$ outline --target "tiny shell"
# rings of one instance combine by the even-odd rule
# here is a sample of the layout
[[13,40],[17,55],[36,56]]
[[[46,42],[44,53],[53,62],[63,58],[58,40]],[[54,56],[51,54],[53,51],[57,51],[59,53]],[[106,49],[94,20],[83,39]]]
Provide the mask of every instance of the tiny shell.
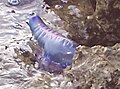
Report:
[[8,2],[9,4],[14,6],[19,5],[20,1],[21,0],[8,0]]

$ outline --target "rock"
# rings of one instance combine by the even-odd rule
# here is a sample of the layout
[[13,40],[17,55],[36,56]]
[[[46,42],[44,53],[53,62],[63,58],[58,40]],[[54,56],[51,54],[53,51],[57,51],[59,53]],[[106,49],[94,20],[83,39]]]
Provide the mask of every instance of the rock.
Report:
[[66,75],[71,74],[72,78],[69,75],[68,78],[72,79],[69,81],[72,81],[75,88],[75,89],[79,87],[79,88],[84,89],[119,89],[120,85],[120,80],[119,82],[120,77],[119,72],[120,74],[120,56],[119,58],[117,57],[120,52],[119,49],[119,45],[114,45],[118,47],[118,49],[114,49],[111,47],[107,48],[109,47],[97,46],[95,46],[91,48],[83,46],[78,47],[78,57],[76,58],[72,68],[69,72],[67,71]]
[[[74,3],[74,0],[70,0],[65,3],[60,0],[52,1],[54,0],[43,0],[49,5],[50,5],[51,10],[52,10],[63,20],[65,25],[64,24],[64,29],[69,32],[69,33],[68,37],[72,39],[78,43],[82,45],[91,46],[97,45],[110,46],[114,45],[115,43],[119,43],[120,41],[120,32],[119,28],[120,18],[120,1],[118,0],[100,0],[102,1],[96,0],[76,0]],[[62,7],[58,9],[57,10],[56,5],[60,7]]]

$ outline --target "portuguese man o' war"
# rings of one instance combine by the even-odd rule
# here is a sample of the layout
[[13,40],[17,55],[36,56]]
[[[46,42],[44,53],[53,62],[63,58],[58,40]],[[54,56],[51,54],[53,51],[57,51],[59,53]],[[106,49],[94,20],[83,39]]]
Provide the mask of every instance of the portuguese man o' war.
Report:
[[42,20],[39,16],[36,15],[36,16],[31,17],[28,24],[29,24],[30,28],[31,31],[33,35],[37,41],[39,46],[43,49],[43,53],[41,58],[41,55],[40,57],[38,56],[42,54],[37,55],[37,57],[36,61],[38,62],[40,70],[41,69],[47,71],[51,73],[61,73],[63,70],[64,69],[68,66],[72,64],[72,60],[74,56],[76,47],[77,47],[77,44],[73,41],[63,36],[59,33],[54,31],[54,30],[49,28]]

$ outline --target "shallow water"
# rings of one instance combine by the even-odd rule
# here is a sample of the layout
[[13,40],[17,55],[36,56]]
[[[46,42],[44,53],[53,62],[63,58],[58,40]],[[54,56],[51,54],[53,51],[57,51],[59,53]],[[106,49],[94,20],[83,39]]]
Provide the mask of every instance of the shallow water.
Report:
[[[12,6],[7,3],[7,0],[0,0],[0,28],[1,28],[0,35],[0,46],[4,46],[15,47],[15,45],[18,46],[20,44],[25,43],[21,41],[26,41],[31,35],[31,31],[30,33],[29,28],[27,24],[26,23],[29,19],[30,16],[35,13],[36,14],[40,15],[44,20],[47,19],[49,19],[45,22],[47,23],[47,21],[53,23],[54,23],[54,19],[58,18],[52,13],[47,12],[46,14],[46,12],[42,7],[43,3],[42,0],[20,0],[23,2],[20,5],[16,6]],[[52,25],[50,26],[54,28],[54,26]]]
[[55,16],[49,13],[49,16],[42,8],[42,4],[43,4],[41,0],[21,0],[22,2],[23,3],[17,6],[12,6],[7,4],[9,3],[5,2],[8,0],[0,0],[0,27],[1,28],[0,35],[0,41],[1,45],[7,45],[7,43],[10,47],[10,42],[14,42],[12,41],[17,40],[23,39],[23,37],[24,37],[30,33],[28,29],[29,29],[29,28],[26,23],[31,15],[35,13],[39,15],[44,19],[48,19],[49,17],[49,21],[53,21],[53,19]]
[[26,44],[29,39],[32,35],[27,24],[26,23],[31,15],[35,13],[41,16],[44,20],[46,19],[50,20],[45,22],[47,23],[49,22],[49,25],[54,28],[55,27],[51,24],[50,23],[55,23],[55,22],[57,18],[55,14],[53,13],[46,12],[42,7],[43,4],[42,0],[21,0],[22,2],[17,6],[12,6],[7,3],[7,0],[0,0],[0,89],[8,89],[6,88],[14,89],[18,89],[18,85],[19,85],[25,81],[24,79],[28,77],[26,72],[25,70],[20,68],[21,67],[17,64],[16,60],[20,61],[20,60],[15,58],[14,48],[18,47],[27,48],[29,47]]

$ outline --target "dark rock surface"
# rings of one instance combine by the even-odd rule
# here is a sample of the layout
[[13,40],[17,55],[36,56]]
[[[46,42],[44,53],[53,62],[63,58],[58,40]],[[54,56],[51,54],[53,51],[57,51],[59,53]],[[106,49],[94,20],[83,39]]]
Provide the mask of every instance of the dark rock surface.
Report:
[[118,0],[75,0],[77,1],[71,0],[64,0],[68,2],[63,2],[63,0],[45,0],[45,1],[49,6],[50,4],[51,9],[63,20],[65,24],[64,29],[69,32],[69,38],[73,39],[74,40],[80,44],[88,46],[100,45],[107,46],[111,46],[115,44],[120,42],[120,1]]

